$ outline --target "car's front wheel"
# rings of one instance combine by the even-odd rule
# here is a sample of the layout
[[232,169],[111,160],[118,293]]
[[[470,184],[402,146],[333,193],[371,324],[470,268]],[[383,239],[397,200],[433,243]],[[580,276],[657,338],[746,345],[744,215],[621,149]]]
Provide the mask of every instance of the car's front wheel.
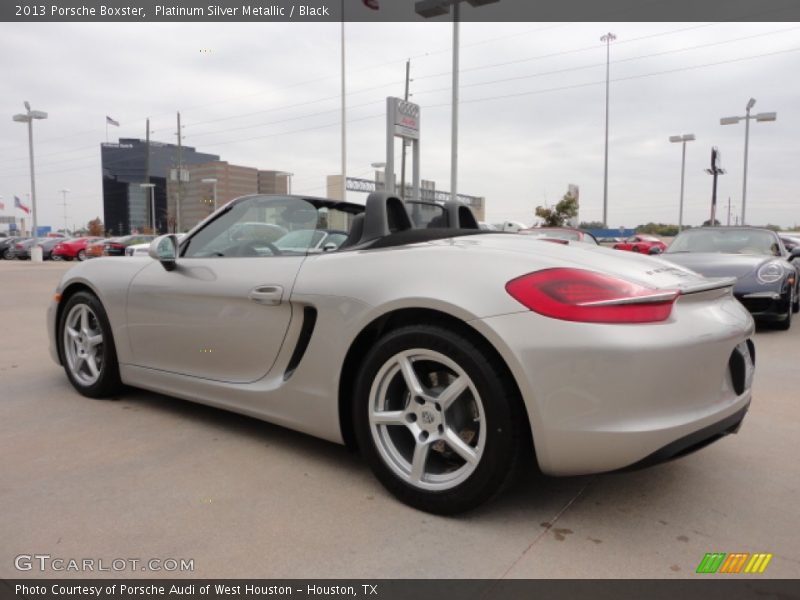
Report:
[[93,295],[87,292],[79,292],[69,297],[59,319],[58,331],[61,360],[70,381],[77,391],[86,396],[96,398],[110,396],[122,387],[112,333],[105,310],[99,300]]
[[373,471],[386,488],[404,502],[419,509],[440,514],[455,514],[475,507],[497,494],[513,474],[524,447],[526,420],[516,388],[503,378],[504,369],[499,360],[459,333],[431,325],[402,327],[382,337],[365,359],[356,384],[354,413],[355,429],[360,448]]
[[85,250],[82,249],[78,251],[77,256],[77,260],[80,261],[84,261],[86,258],[86,254]]

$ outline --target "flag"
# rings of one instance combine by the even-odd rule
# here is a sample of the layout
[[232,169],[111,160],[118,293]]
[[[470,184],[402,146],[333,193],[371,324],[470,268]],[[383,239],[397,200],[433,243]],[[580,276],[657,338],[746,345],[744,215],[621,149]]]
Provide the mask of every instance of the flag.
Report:
[[0,210],[5,210],[5,205],[1,200],[0,203]]
[[120,125],[120,123],[109,116],[106,116],[106,123],[114,126],[119,127]]
[[379,10],[379,5],[378,0],[362,0],[363,4],[367,7],[373,10]]
[[22,203],[22,201],[16,196],[14,196],[15,204],[15,208],[18,208],[22,210],[27,214],[30,214],[30,208]]

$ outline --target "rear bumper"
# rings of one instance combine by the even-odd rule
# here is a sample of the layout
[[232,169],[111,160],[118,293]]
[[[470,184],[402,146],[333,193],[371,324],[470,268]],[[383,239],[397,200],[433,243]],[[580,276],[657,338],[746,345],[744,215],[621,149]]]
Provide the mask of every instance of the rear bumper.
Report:
[[731,364],[738,345],[747,340],[754,330],[752,318],[730,292],[713,300],[685,296],[680,298],[669,320],[661,323],[630,325],[606,325],[557,321],[529,312],[498,316],[471,323],[497,347],[515,377],[527,410],[539,466],[544,473],[555,475],[575,475],[614,471],[677,454],[739,423],[751,399],[751,374],[745,386]]
[[731,433],[737,433],[749,408],[749,401],[746,406],[735,413],[713,424],[668,444],[640,461],[620,470],[624,471],[635,470],[676,459],[685,456],[703,448]]

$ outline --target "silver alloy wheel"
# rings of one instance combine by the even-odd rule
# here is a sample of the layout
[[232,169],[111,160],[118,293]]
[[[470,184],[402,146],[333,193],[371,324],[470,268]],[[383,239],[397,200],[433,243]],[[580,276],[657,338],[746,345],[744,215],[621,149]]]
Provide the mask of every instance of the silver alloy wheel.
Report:
[[373,381],[369,398],[368,417],[373,440],[379,453],[387,466],[401,479],[416,488],[433,491],[452,489],[465,481],[479,465],[485,447],[486,431],[486,418],[481,399],[471,379],[459,365],[443,354],[427,349],[411,349],[395,354],[381,367]]
[[96,383],[100,376],[103,365],[103,336],[97,316],[87,304],[76,304],[70,311],[64,321],[63,340],[64,353],[68,368],[74,379],[84,386],[90,386]]
[[86,259],[86,255],[85,250],[79,250],[77,254],[77,258],[79,261],[83,261]]

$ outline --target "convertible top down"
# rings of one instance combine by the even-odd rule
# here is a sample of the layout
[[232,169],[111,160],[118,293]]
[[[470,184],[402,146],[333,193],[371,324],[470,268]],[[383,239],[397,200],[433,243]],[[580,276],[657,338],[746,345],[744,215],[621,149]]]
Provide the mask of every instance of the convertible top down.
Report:
[[[634,467],[683,454],[737,429],[749,405],[755,355],[750,314],[731,295],[732,279],[709,279],[664,261],[575,242],[556,244],[519,235],[482,231],[466,205],[405,202],[388,194],[371,194],[365,206],[316,198],[259,195],[240,198],[219,209],[178,243],[173,234],[154,240],[148,256],[120,260],[101,258],[76,265],[63,276],[47,315],[52,354],[78,392],[91,397],[111,396],[125,384],[231,410],[358,448],[382,483],[403,502],[433,513],[455,513],[470,509],[499,493],[530,450],[542,472],[555,475],[585,474]],[[348,232],[345,240],[318,245],[317,230]]]

